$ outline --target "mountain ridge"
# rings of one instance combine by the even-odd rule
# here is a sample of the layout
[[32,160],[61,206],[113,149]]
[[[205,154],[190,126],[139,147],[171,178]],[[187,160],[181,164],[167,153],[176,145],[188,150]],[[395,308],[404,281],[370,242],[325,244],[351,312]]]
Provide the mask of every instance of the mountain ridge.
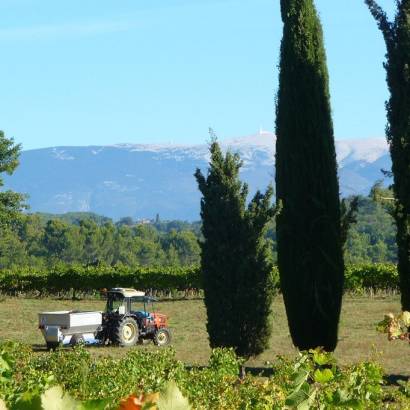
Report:
[[[193,175],[196,168],[206,169],[209,157],[208,144],[139,144],[124,143],[102,146],[60,146],[28,150],[21,153],[20,165],[13,176],[5,178],[5,187],[30,194],[29,203],[32,212],[62,213],[67,212],[94,212],[115,219],[125,216],[131,216],[138,219],[155,217],[158,212],[163,219],[195,220],[199,218],[200,195]],[[367,194],[376,180],[384,178],[380,169],[390,169],[391,165],[387,142],[382,138],[336,140],[341,195]],[[275,136],[266,130],[255,134],[220,142],[222,149],[238,152],[244,162],[240,177],[249,184],[251,195],[258,189],[265,190],[268,184],[274,182]]]

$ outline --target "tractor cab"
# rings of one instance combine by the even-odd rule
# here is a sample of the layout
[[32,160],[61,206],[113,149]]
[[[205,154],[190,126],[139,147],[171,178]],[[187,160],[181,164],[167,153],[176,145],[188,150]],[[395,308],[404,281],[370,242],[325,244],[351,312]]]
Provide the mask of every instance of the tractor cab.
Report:
[[141,342],[147,339],[152,339],[156,345],[164,345],[169,343],[171,337],[167,322],[167,316],[159,313],[155,313],[154,306],[154,298],[146,296],[144,292],[126,288],[114,288],[104,293],[107,299],[105,312],[103,316],[103,320],[106,330],[103,335],[102,339],[108,339],[116,343],[126,346],[134,344],[139,340]]
[[142,319],[148,318],[152,318],[152,315],[155,310],[154,305],[155,299],[151,297],[147,296],[136,296],[129,299],[131,300],[129,302],[130,313]]
[[133,289],[121,288],[113,288],[106,293],[107,300],[106,305],[106,313],[116,313],[122,315],[129,314],[134,310],[132,305],[132,301],[137,299],[141,300],[145,298],[145,292],[139,291]]

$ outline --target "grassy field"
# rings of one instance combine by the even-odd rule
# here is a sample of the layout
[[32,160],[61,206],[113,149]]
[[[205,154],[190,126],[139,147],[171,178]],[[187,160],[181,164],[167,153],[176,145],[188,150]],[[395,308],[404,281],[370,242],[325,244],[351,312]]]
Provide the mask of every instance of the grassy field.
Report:
[[[388,342],[386,336],[376,333],[375,324],[382,319],[385,313],[400,311],[399,299],[392,297],[385,298],[355,297],[346,296],[344,300],[339,336],[340,341],[335,354],[341,365],[371,358],[382,364],[387,374],[410,376],[409,345],[401,341]],[[104,302],[95,300],[75,301],[44,299],[28,299],[8,298],[0,301],[0,340],[9,339],[21,341],[32,345],[34,349],[41,351],[44,347],[44,340],[37,326],[37,313],[41,311],[70,309],[85,310],[103,310]],[[157,303],[157,311],[169,315],[171,328],[173,333],[173,345],[176,351],[177,358],[190,365],[205,365],[210,353],[205,325],[206,321],[205,308],[202,300],[183,300]],[[293,355],[297,352],[292,345],[288,330],[282,298],[278,296],[274,303],[273,333],[269,349],[258,358],[250,360],[247,365],[255,368],[264,367],[266,361],[272,361],[276,355]],[[106,355],[118,356],[126,353],[126,348],[112,347],[90,347],[90,351],[95,356]],[[151,343],[137,348],[156,349]]]

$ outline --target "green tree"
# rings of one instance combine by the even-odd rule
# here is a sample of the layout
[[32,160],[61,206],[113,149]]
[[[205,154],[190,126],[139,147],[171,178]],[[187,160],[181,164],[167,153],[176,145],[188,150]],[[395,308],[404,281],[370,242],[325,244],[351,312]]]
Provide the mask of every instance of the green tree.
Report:
[[202,194],[201,211],[203,239],[200,243],[202,252],[201,257],[201,264],[207,319],[207,328],[211,347],[233,347],[240,356],[247,357],[258,355],[266,348],[271,330],[270,325],[270,318],[273,290],[271,273],[272,265],[265,239],[267,224],[273,217],[274,211],[271,202],[273,191],[271,186],[264,195],[258,192],[246,208],[248,187],[239,180],[239,172],[241,165],[239,155],[228,152],[224,157],[218,144],[215,140],[210,144],[211,162],[206,178],[197,168],[195,176]]
[[347,244],[347,240],[349,232],[353,226],[357,224],[357,220],[359,203],[359,196],[354,196],[349,198],[343,198],[341,202],[341,242],[344,250]]
[[386,129],[392,161],[392,169],[394,180],[393,189],[396,200],[394,215],[397,227],[398,263],[398,269],[400,280],[402,310],[410,310],[410,0],[396,0],[397,12],[393,22],[389,21],[385,12],[374,0],[365,0],[384,37],[387,50],[387,61],[385,65],[390,98],[386,105],[388,122]]
[[369,263],[370,259],[368,251],[371,246],[370,241],[370,237],[368,234],[355,230],[351,232],[350,231],[347,240],[346,246],[345,260],[347,264],[358,264]]
[[284,25],[280,61],[279,87],[276,111],[276,186],[277,200],[280,210],[277,219],[278,263],[282,288],[292,341],[297,347],[304,350],[321,346],[330,352],[336,347],[343,288],[344,268],[342,248],[339,190],[329,92],[327,66],[321,26],[313,0],[281,0],[281,12]]
[[20,220],[18,227],[18,233],[21,240],[25,245],[29,254],[33,256],[41,256],[44,252],[42,244],[44,230],[40,219],[37,215],[25,214]]
[[103,223],[99,230],[101,234],[100,247],[100,254],[101,262],[107,265],[112,265],[114,260],[114,248],[118,245],[115,241],[115,235],[116,229],[114,224],[110,221]]
[[379,180],[372,186],[370,191],[369,196],[373,201],[374,203],[379,204],[391,215],[394,216],[396,201],[394,194],[391,187],[387,188],[383,186],[383,181]]
[[177,256],[178,265],[191,265],[199,263],[200,259],[200,249],[196,235],[191,231],[180,231],[172,230],[161,239],[163,249],[167,252],[168,256],[172,262],[171,264],[175,265],[175,251]]
[[[0,176],[0,227],[6,225],[10,225],[14,220],[20,216],[20,212],[26,207],[23,203],[25,199],[24,195],[11,191],[12,190],[1,191],[1,188],[5,185],[3,180]],[[6,138],[3,131],[0,131],[0,173],[6,173],[10,175],[15,171],[19,163],[18,157],[19,158],[21,147],[19,144],[15,144],[13,139]]]
[[[391,194],[386,189],[380,189],[375,186],[372,189],[369,197],[358,197],[358,203],[357,224],[352,227],[348,233],[345,254],[345,261],[350,264],[355,263],[384,262],[397,263],[397,248],[395,239],[396,233],[396,229],[393,218],[390,213],[391,209],[391,202],[381,198],[391,198]],[[374,200],[376,194],[377,201]],[[376,188],[377,194],[374,193]]]
[[178,252],[173,244],[171,243],[169,247],[166,250],[167,265],[170,266],[180,266],[180,261]]
[[0,244],[0,268],[9,268],[15,266],[23,266],[28,264],[29,258],[25,248],[25,244],[21,241],[19,237],[15,231],[9,227],[5,226],[1,227]]
[[78,227],[57,219],[47,221],[46,227],[44,229],[43,243],[48,263],[52,265],[58,262],[72,263],[81,261],[82,243]]
[[159,236],[158,232],[156,228],[150,224],[139,224],[134,227],[134,235],[142,239],[147,240],[154,242],[158,241],[159,240]]
[[100,228],[91,218],[86,220],[81,220],[79,226],[80,224],[80,235],[83,241],[83,246],[82,259],[83,263],[88,264],[95,264],[102,263],[103,259],[101,249],[101,245],[103,241],[103,236]]
[[133,234],[133,230],[128,226],[124,225],[119,227],[115,230],[114,237],[113,249],[112,251],[113,259],[111,263],[114,264],[121,263],[121,264],[133,266],[138,265],[138,259],[137,254],[140,248],[136,245],[136,240]]
[[137,252],[136,254],[138,262],[138,264],[145,266],[158,266],[163,265],[166,258],[165,253],[161,247],[159,242],[156,242],[138,237],[137,236],[134,240]]
[[[45,263],[45,259],[44,256],[46,253],[43,240],[44,232],[44,227],[40,219],[37,215],[25,214],[20,217],[16,231],[17,232],[21,243],[24,244],[28,257],[27,265],[33,267],[44,267]],[[23,259],[18,263],[23,266]]]

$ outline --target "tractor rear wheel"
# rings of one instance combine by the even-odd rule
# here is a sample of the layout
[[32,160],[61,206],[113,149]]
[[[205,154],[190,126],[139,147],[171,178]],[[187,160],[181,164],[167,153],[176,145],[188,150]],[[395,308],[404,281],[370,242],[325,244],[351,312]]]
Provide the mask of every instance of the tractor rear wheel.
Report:
[[126,347],[135,345],[137,343],[139,336],[138,323],[131,317],[125,317],[119,324],[115,331],[115,335],[116,341],[120,346]]
[[170,344],[171,340],[171,334],[169,329],[165,328],[159,328],[154,335],[153,341],[155,345],[160,346],[164,346]]

